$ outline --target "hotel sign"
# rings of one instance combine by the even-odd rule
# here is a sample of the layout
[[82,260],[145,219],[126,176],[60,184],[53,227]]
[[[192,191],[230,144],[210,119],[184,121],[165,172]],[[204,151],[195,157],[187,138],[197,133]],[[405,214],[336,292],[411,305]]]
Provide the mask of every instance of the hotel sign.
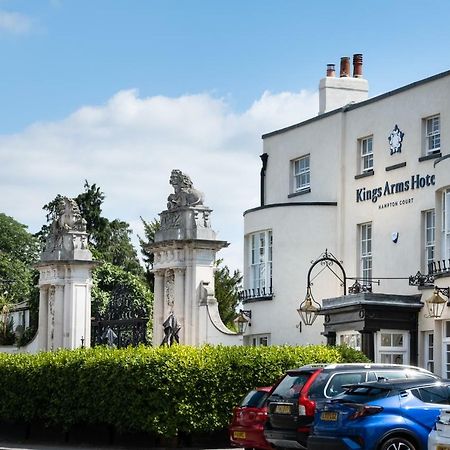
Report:
[[426,175],[422,176],[419,174],[412,175],[410,179],[395,183],[385,182],[384,186],[368,189],[366,187],[360,188],[356,190],[356,202],[359,203],[367,201],[377,202],[380,197],[389,196],[395,194],[416,190],[435,185],[435,175]]

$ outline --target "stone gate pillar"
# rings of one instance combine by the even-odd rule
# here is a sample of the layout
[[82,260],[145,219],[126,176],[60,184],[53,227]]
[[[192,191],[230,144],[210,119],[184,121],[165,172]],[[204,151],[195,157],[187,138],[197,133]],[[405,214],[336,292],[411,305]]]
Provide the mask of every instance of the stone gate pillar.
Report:
[[88,235],[86,231],[86,224],[81,215],[75,200],[63,197],[58,206],[57,216],[52,224],[40,262],[37,266],[40,273],[39,282],[40,295],[39,308],[39,320],[37,338],[37,351],[48,351],[63,348],[74,349],[83,346],[90,347],[91,323],[91,301],[92,269],[97,263],[92,260],[92,255],[88,248]]
[[225,241],[217,240],[216,234],[211,227],[210,218],[212,210],[203,204],[203,194],[194,188],[190,177],[178,170],[172,170],[170,182],[175,192],[168,197],[167,210],[160,212],[160,230],[155,233],[155,241],[147,247],[154,256],[153,271],[155,275],[154,309],[153,322],[153,345],[158,347],[169,333],[182,344],[190,345],[215,344],[238,345],[242,344],[242,338],[227,328],[220,318],[217,301],[214,295],[214,268],[216,253],[229,244]]

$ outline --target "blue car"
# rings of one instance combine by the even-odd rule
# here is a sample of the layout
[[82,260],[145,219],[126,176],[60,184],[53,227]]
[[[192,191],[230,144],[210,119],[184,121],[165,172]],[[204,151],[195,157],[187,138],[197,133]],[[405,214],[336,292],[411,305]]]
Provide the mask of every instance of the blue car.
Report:
[[450,381],[410,380],[383,380],[349,386],[345,392],[334,399],[325,401],[317,405],[312,432],[307,442],[307,450],[426,450],[428,436],[434,425],[441,409],[447,407],[450,402]]

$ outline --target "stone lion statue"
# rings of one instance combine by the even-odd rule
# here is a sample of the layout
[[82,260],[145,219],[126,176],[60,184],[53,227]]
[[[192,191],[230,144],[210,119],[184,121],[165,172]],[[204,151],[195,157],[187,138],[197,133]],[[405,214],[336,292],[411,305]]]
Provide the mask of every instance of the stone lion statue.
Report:
[[168,199],[167,208],[169,210],[179,207],[194,206],[203,205],[203,193],[197,190],[193,187],[193,183],[189,176],[177,169],[171,171],[170,182],[174,189],[174,193],[169,195]]
[[57,217],[55,223],[56,228],[63,230],[69,231],[69,230],[85,232],[86,230],[86,221],[82,218],[80,210],[78,205],[74,199],[65,197],[62,197],[57,207]]

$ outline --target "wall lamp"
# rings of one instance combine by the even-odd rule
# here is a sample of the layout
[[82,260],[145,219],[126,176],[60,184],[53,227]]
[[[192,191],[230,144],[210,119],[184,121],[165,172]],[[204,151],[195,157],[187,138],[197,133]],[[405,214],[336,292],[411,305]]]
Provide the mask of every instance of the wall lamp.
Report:
[[[450,296],[450,288],[441,288],[434,285],[434,290],[431,297],[425,301],[427,307],[428,313],[425,317],[430,318],[439,318],[443,315],[444,308]],[[447,300],[443,297],[447,297]]]
[[251,310],[242,310],[242,308],[239,312],[238,316],[234,319],[234,323],[236,324],[238,330],[238,334],[244,334],[247,328],[247,326],[251,326],[251,324],[250,320],[252,316],[252,314]]

